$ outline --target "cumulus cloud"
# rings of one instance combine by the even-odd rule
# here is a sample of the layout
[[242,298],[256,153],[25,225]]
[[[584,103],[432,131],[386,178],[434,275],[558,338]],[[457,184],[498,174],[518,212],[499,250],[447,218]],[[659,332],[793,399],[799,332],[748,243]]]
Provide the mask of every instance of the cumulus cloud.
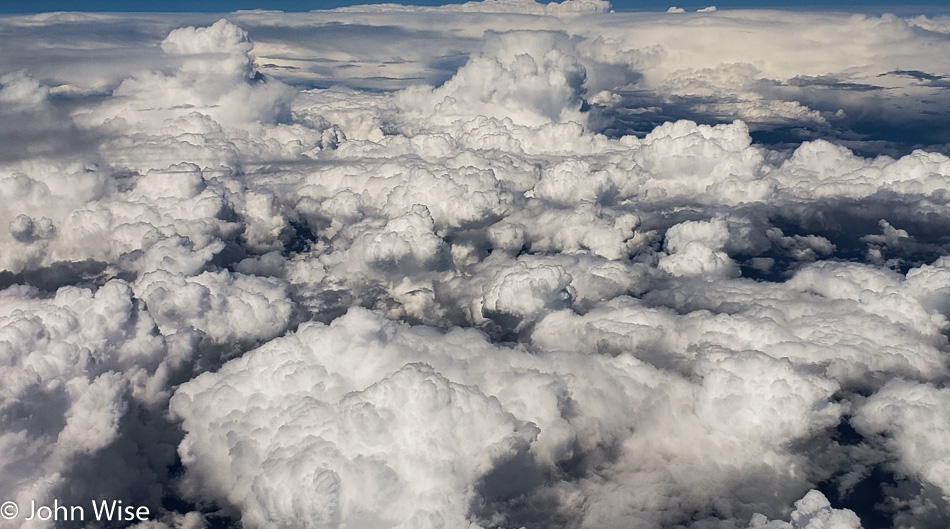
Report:
[[162,51],[181,65],[171,76],[156,71],[141,78],[127,79],[113,92],[117,102],[121,101],[121,107],[108,109],[108,119],[122,118],[134,127],[160,123],[168,118],[184,115],[195,109],[223,124],[228,125],[262,120],[271,121],[281,118],[286,106],[288,93],[280,83],[269,82],[254,69],[249,53],[253,47],[244,30],[223,19],[208,27],[202,28],[187,27],[174,30],[160,43]]
[[948,451],[945,432],[941,431],[946,421],[944,416],[947,411],[946,401],[949,392],[930,385],[901,380],[895,380],[876,393],[862,405],[855,417],[855,424],[863,433],[880,437],[894,455],[893,465],[903,474],[918,479],[935,486],[940,490],[945,502],[950,496],[950,484],[947,480]]
[[[0,234],[0,470],[0,495],[21,503],[114,498],[151,507],[148,529],[216,527],[535,528],[649,527],[782,529],[939,528],[950,519],[946,434],[950,273],[950,159],[936,142],[944,84],[948,32],[940,18],[714,10],[616,14],[602,1],[488,1],[430,8],[380,4],[306,13],[240,12],[224,20],[154,15],[46,15],[0,19],[0,42],[11,56],[0,62]],[[89,69],[128,49],[142,64],[85,76],[70,69],[24,68],[40,52],[39,37],[68,29],[49,46],[82,49]],[[131,30],[120,38],[89,41],[90,29],[126,22]],[[898,143],[896,128],[914,132]]]
[[659,268],[674,275],[693,275],[715,277],[726,277],[737,274],[735,262],[722,250],[729,238],[729,233],[725,222],[720,219],[709,221],[687,221],[671,227],[667,230],[665,247],[669,255],[661,257],[658,263]]
[[796,510],[791,514],[791,523],[779,522],[770,522],[763,516],[754,516],[749,528],[774,529],[858,529],[862,527],[856,515],[851,511],[846,509],[842,510],[832,508],[826,497],[818,491],[812,490],[804,497],[795,503]]
[[507,118],[518,124],[532,126],[551,122],[582,121],[583,87],[586,80],[586,70],[570,52],[571,42],[566,34],[533,32],[512,32],[487,36],[488,47],[478,56],[473,58],[441,87],[436,89],[410,88],[401,97],[402,104],[410,109],[416,108],[448,122],[457,116],[483,115],[492,118]]
[[[188,433],[180,449],[187,470],[185,485],[200,495],[226,498],[249,527],[320,527],[359,523],[375,526],[436,527],[464,527],[477,482],[496,464],[524,451],[538,429],[506,412],[496,398],[487,396],[476,387],[454,383],[423,363],[410,363],[389,374],[386,370],[411,343],[412,337],[400,341],[400,330],[367,313],[352,313],[329,328],[320,325],[301,328],[296,335],[276,341],[228,366],[214,376],[203,376],[180,388],[173,400],[171,411],[181,417]],[[340,371],[312,358],[337,353],[366,360],[363,373],[351,372],[345,359]],[[278,417],[281,427],[261,436],[260,426]],[[357,342],[340,340],[354,331],[359,337]],[[258,415],[240,413],[252,404]],[[262,379],[261,367],[271,373]],[[237,449],[246,457],[234,458]]]
[[50,102],[50,88],[21,70],[0,76],[0,140],[3,146],[0,150],[0,162],[4,162],[46,155],[53,155],[82,150],[97,143],[98,139],[95,134],[83,132],[76,128],[67,114]]
[[[99,492],[86,489],[83,480],[71,481],[70,475],[75,466],[112,448],[135,442],[134,436],[125,434],[138,419],[129,414],[137,406],[148,407],[163,389],[163,384],[153,384],[160,371],[176,363],[167,343],[155,330],[155,322],[133,296],[129,284],[115,279],[95,291],[74,287],[61,288],[54,297],[44,297],[34,288],[15,286],[5,290],[0,330],[4,366],[2,405],[4,424],[0,438],[5,449],[2,464],[5,477],[2,495],[27,506],[33,499],[41,504],[59,496],[66,500],[87,500]],[[135,480],[138,474],[150,472],[150,465],[160,465],[171,453],[157,443],[142,443],[142,451],[153,453],[127,458],[113,451],[116,462],[129,466],[103,492],[119,492]],[[139,495],[130,488],[127,493],[155,505],[161,497]],[[52,527],[37,520],[33,527]]]

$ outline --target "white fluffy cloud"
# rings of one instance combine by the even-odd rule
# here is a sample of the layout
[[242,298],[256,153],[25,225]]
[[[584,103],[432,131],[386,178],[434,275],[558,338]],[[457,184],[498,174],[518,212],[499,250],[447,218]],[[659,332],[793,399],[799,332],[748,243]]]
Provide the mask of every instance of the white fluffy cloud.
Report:
[[[138,419],[129,415],[134,408],[162,400],[161,372],[177,370],[175,351],[156,331],[155,323],[139,301],[134,299],[129,284],[114,279],[94,292],[84,288],[64,287],[48,298],[32,287],[15,286],[3,291],[0,318],[0,354],[4,365],[0,409],[4,419],[0,437],[4,455],[0,463],[5,479],[0,494],[25,506],[35,499],[40,505],[59,497],[66,501],[88,500],[100,492],[86,489],[88,481],[69,479],[74,466],[135,440],[128,432]],[[128,466],[104,492],[115,492],[135,481],[137,475],[149,470],[147,462],[137,457],[126,458],[118,451],[111,453],[116,462]],[[138,501],[154,502],[161,498],[126,491]],[[53,527],[52,522],[35,521],[29,527]],[[161,452],[150,454],[154,464],[162,465]],[[147,442],[140,447],[145,453],[156,448]]]
[[428,113],[439,121],[450,122],[464,116],[481,115],[496,119],[509,118],[515,123],[530,126],[553,122],[585,120],[581,110],[586,71],[576,58],[569,37],[565,34],[530,31],[486,35],[486,48],[481,54],[473,58],[448,81],[438,89],[411,88],[402,94],[399,102],[408,109]]
[[758,515],[753,517],[749,529],[858,529],[862,527],[860,521],[852,511],[846,509],[842,510],[832,508],[826,497],[818,491],[812,490],[800,500],[795,503],[796,510],[791,514],[791,523],[776,521],[769,521],[763,516]]
[[[0,418],[0,495],[21,502],[111,497],[152,506],[155,517],[138,527],[461,527],[679,527],[693,529],[856,529],[889,520],[898,528],[943,528],[950,517],[947,456],[950,247],[950,162],[943,147],[912,149],[941,136],[928,109],[945,102],[947,33],[943,19],[702,9],[697,13],[611,13],[604,1],[489,1],[431,8],[381,5],[305,13],[241,12],[224,19],[152,15],[50,15],[0,18],[0,119]],[[51,50],[76,49],[88,73],[42,62],[41,36]],[[860,156],[847,145],[893,155]]]
[[950,445],[946,442],[947,400],[950,396],[946,389],[904,380],[895,380],[888,384],[863,404],[856,415],[855,423],[860,432],[875,436],[881,436],[881,440],[894,454],[893,464],[898,471],[906,475],[917,477],[939,489],[945,501],[950,497],[950,481],[947,476],[950,463]]
[[[249,527],[320,527],[357,524],[399,527],[464,527],[477,482],[499,462],[513,457],[537,435],[537,428],[507,413],[496,398],[485,395],[477,387],[455,383],[423,363],[409,363],[391,373],[386,370],[413,348],[413,336],[402,338],[404,332],[369,314],[354,313],[327,327],[321,325],[302,327],[294,336],[276,341],[225,366],[222,371],[197,378],[177,391],[171,407],[189,433],[179,449],[187,470],[185,485],[199,495],[227,499]],[[360,358],[361,371],[353,371],[349,362]],[[281,426],[275,430],[261,427],[276,420]],[[256,413],[242,413],[251,406]],[[325,356],[328,362],[314,361]]]
[[223,19],[208,27],[202,28],[188,27],[174,30],[161,42],[161,50],[170,58],[179,64],[178,69],[171,75],[155,72],[123,81],[113,93],[117,105],[87,117],[91,121],[121,119],[132,129],[153,127],[168,119],[197,111],[224,125],[234,125],[255,121],[273,121],[285,113],[289,92],[282,83],[267,82],[254,68],[249,54],[253,47],[245,31]]

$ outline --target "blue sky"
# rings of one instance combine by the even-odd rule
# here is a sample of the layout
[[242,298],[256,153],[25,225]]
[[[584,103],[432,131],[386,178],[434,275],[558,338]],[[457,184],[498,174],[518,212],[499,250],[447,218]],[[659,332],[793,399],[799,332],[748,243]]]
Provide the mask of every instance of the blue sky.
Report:
[[[197,2],[193,0],[141,0],[134,2],[123,0],[87,0],[80,2],[68,0],[0,0],[0,13],[24,13],[58,11],[180,12],[228,12],[241,9],[275,9],[287,11],[306,11],[314,9],[326,9],[355,4],[378,3],[358,0],[208,0]],[[612,4],[616,10],[664,10],[672,5],[692,9],[713,5],[723,8],[786,8],[799,9],[806,8],[835,9],[864,12],[895,12],[899,14],[921,13],[926,14],[950,14],[950,8],[946,0],[914,0],[907,2],[891,0],[808,0],[801,2],[786,0],[710,0],[706,2],[693,0],[613,0]],[[440,5],[448,3],[462,3],[464,0],[386,0],[390,2],[415,5]]]

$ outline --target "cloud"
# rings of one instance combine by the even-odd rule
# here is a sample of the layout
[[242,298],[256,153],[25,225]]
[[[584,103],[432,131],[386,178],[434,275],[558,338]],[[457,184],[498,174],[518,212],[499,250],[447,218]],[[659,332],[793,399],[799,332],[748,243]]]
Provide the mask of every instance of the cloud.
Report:
[[[402,96],[399,101],[410,110],[416,109],[450,122],[455,115],[482,115],[499,119],[507,118],[516,123],[532,126],[550,122],[582,121],[583,88],[586,78],[586,70],[570,52],[570,41],[566,35],[555,33],[531,32],[513,32],[488,36],[488,45],[482,54],[473,58],[442,86],[436,89],[410,88]],[[429,107],[434,100],[434,107]]]
[[[210,499],[223,495],[249,527],[290,526],[321,527],[328,525],[360,523],[389,526],[456,527],[464,524],[477,481],[498,462],[517,456],[537,434],[537,428],[507,413],[496,398],[484,395],[476,386],[457,384],[424,363],[399,364],[420,338],[413,331],[390,324],[370,313],[353,311],[328,327],[320,324],[304,326],[294,335],[277,340],[231,364],[215,375],[207,374],[182,387],[173,399],[171,411],[183,420],[187,435],[179,451],[187,468],[185,486]],[[266,434],[260,426],[278,416],[281,428]],[[358,358],[365,360],[362,371],[352,371],[347,365]],[[338,362],[337,366],[314,361],[314,355]],[[258,414],[241,414],[253,402]],[[347,358],[335,356],[344,350]],[[261,367],[269,373],[262,379]]]
[[[947,416],[950,160],[938,145],[940,114],[947,40],[942,20],[799,12],[609,13],[605,2],[490,1],[432,8],[384,5],[305,13],[239,12],[225,20],[181,15],[49,15],[0,19],[0,115],[7,144],[0,155],[0,442],[1,494],[18,502],[110,498],[151,506],[156,516],[143,527],[644,527],[802,529],[945,527],[950,515],[942,425]],[[74,47],[88,73],[33,61]]]
[[[3,310],[0,316],[4,370],[0,408],[5,419],[0,435],[5,454],[0,463],[5,475],[2,494],[26,506],[34,499],[39,505],[58,497],[65,501],[86,500],[101,492],[119,492],[141,477],[154,464],[161,465],[161,443],[156,439],[143,442],[128,432],[139,419],[130,413],[139,406],[147,410],[151,403],[161,400],[162,385],[154,385],[159,372],[175,365],[174,354],[162,336],[156,333],[155,324],[140,302],[134,299],[129,284],[115,279],[95,291],[73,287],[62,288],[52,297],[42,296],[37,290],[17,285],[3,291]],[[97,457],[106,452],[117,462],[128,466],[113,477],[113,485],[100,484],[104,490],[93,490],[96,480],[91,478],[73,479],[71,472],[85,460]],[[136,499],[156,506],[161,497],[128,489],[124,493]],[[117,448],[140,441],[141,453],[126,458]],[[52,526],[34,521],[33,527]]]
[[946,468],[950,461],[945,436],[941,431],[945,420],[947,391],[928,384],[922,384],[904,380],[896,380],[891,382],[870,398],[858,409],[855,419],[856,428],[866,435],[878,437],[895,457],[891,462],[901,474],[924,481],[937,487],[946,502],[950,497],[950,484],[947,480]]
[[709,222],[695,221],[687,221],[676,225],[667,230],[665,246],[670,255],[662,257],[658,263],[659,268],[674,275],[694,275],[718,277],[726,277],[737,275],[736,265],[727,254],[721,251],[730,237],[725,221],[717,219]]
[[118,101],[129,100],[119,112],[130,124],[159,122],[170,117],[185,114],[194,108],[199,109],[220,123],[228,125],[253,121],[271,121],[281,119],[288,94],[281,83],[269,82],[255,71],[249,54],[253,47],[245,31],[223,19],[206,28],[182,28],[172,31],[161,43],[164,54],[180,61],[179,69],[171,76],[155,72],[142,78],[127,79],[113,93]]
[[610,3],[604,0],[564,0],[560,2],[540,3],[533,0],[482,0],[427,8],[409,7],[398,4],[390,4],[362,5],[338,8],[338,12],[413,12],[429,10],[439,12],[490,13],[507,14],[546,15],[569,15],[604,12],[610,9]]
[[[363,518],[387,525],[469,523],[468,505],[481,494],[479,517],[522,524],[518,510],[505,512],[501,498],[525,495],[529,505],[555,493],[585,498],[586,507],[577,510],[567,499],[547,507],[583,526],[620,520],[662,523],[678,519],[682,506],[653,503],[647,491],[659,491],[710,515],[713,498],[728,498],[732,516],[765,510],[775,516],[770,491],[761,497],[740,486],[741,481],[786,479],[785,499],[791,503],[807,490],[807,483],[793,480],[787,465],[807,467],[806,459],[775,448],[836,425],[842,407],[826,401],[838,385],[795,370],[791,363],[756,354],[711,350],[695,365],[702,378],[696,382],[650,367],[625,354],[615,357],[559,349],[539,355],[491,345],[478,332],[455,330],[445,334],[388,322],[375,313],[354,309],[328,326],[317,324],[301,327],[296,334],[273,342],[181,387],[171,405],[188,433],[180,449],[188,471],[185,482],[198,494],[227,499],[252,524],[282,524],[286,517],[305,523],[350,523]],[[584,461],[583,465],[614,476],[609,483],[557,469]],[[487,474],[493,466],[496,472],[538,475],[503,485]],[[724,482],[709,490],[722,465],[730,466],[740,482]],[[467,463],[439,476],[440,457]],[[409,482],[404,469],[422,464],[427,477]],[[476,392],[462,402],[452,396],[452,386]],[[497,448],[482,436],[503,434],[510,440]],[[466,450],[500,458],[493,463],[463,455]],[[278,416],[281,428],[260,430],[262,423]],[[372,504],[351,495],[371,489]],[[477,433],[466,430],[476,416],[482,425]],[[456,406],[484,406],[487,398],[496,411]],[[752,404],[751,395],[775,407]],[[301,496],[286,496],[291,483]],[[255,400],[250,413],[242,399]],[[370,396],[384,391],[385,402]],[[679,416],[682,406],[696,411]],[[698,445],[679,442],[692,436]],[[488,465],[469,471],[479,460]],[[402,395],[418,395],[403,403]]]
[[0,141],[4,145],[0,150],[0,161],[7,162],[41,156],[55,155],[70,152],[83,151],[94,147],[98,142],[97,135],[78,129],[65,112],[51,104],[49,87],[21,71],[0,76]]
[[770,522],[763,516],[754,516],[749,529],[858,529],[862,526],[856,515],[851,511],[846,509],[842,510],[832,508],[826,497],[818,491],[812,490],[804,497],[795,503],[796,509],[791,515],[791,523],[775,521]]

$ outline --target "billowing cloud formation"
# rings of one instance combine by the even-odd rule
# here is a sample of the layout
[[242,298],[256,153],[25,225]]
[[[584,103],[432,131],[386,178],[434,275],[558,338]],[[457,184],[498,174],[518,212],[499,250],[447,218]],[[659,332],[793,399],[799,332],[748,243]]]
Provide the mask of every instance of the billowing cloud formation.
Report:
[[[860,432],[873,438],[884,446],[891,455],[887,463],[897,473],[918,479],[926,486],[933,487],[944,505],[950,500],[950,483],[947,479],[947,467],[950,462],[945,432],[948,393],[945,388],[939,389],[930,384],[924,384],[898,379],[888,383],[883,389],[870,397],[861,407],[855,417],[855,423]],[[933,516],[933,507],[917,504],[908,514],[926,519]]]
[[[632,15],[609,13],[605,2],[490,1],[434,8],[381,5],[313,13],[243,12],[224,19],[64,14],[0,18],[0,40],[24,34],[0,69],[0,234],[0,442],[1,496],[21,504],[115,499],[151,508],[149,529],[216,527],[524,528],[857,529],[861,527],[944,528],[950,520],[948,414],[950,158],[926,128],[938,119],[920,110],[945,100],[947,29],[943,19],[713,10]],[[48,42],[82,51],[89,65],[123,49],[142,59],[137,66],[88,74],[23,66],[41,53],[35,39],[65,27],[75,29]],[[90,39],[91,29],[126,21],[131,29],[122,37]],[[0,520],[1,527],[59,527],[58,520]],[[883,124],[908,132],[906,142],[870,130]]]
[[171,76],[157,72],[126,80],[112,93],[116,101],[122,101],[121,108],[105,108],[109,119],[122,118],[132,126],[148,127],[166,121],[169,117],[185,115],[195,110],[224,125],[243,123],[250,121],[271,121],[283,117],[289,93],[278,83],[269,83],[255,71],[249,53],[253,47],[245,31],[223,19],[206,28],[187,27],[174,30],[161,42],[161,49],[166,55],[180,63],[178,70]]
[[516,123],[530,126],[553,122],[584,120],[581,111],[583,86],[586,80],[586,71],[570,51],[571,43],[564,34],[531,31],[486,36],[488,46],[482,55],[473,58],[439,89],[412,88],[403,94],[403,103],[407,108],[420,107],[433,116],[439,116],[441,120],[451,121],[460,116],[480,115],[500,119],[508,118]]
[[[292,338],[280,339],[225,366],[222,371],[197,378],[176,393],[171,408],[189,432],[180,448],[187,470],[185,486],[214,498],[221,493],[240,513],[247,527],[321,527],[355,523],[375,526],[464,527],[477,482],[496,465],[519,454],[537,434],[537,428],[507,413],[497,398],[487,396],[476,387],[453,382],[423,363],[413,363],[409,354],[418,338],[368,312],[355,312],[338,320],[329,328],[321,324],[302,326]],[[276,420],[281,428],[260,432],[260,426]],[[387,369],[411,360],[393,373]],[[362,366],[358,372],[350,369],[352,361]],[[252,415],[240,412],[251,407],[257,410]]]
[[[188,469],[186,484],[200,494],[223,494],[253,527],[305,522],[315,527],[374,520],[373,525],[451,527],[464,525],[479,480],[484,501],[502,501],[487,494],[527,495],[531,501],[567,494],[584,500],[583,526],[639,520],[643,523],[670,522],[683,514],[677,507],[653,504],[657,493],[701,510],[711,509],[713,498],[736,494],[749,511],[767,509],[774,487],[758,496],[741,482],[780,479],[794,482],[794,467],[808,463],[776,448],[837,423],[841,406],[826,403],[836,384],[796,374],[790,363],[714,350],[696,367],[704,380],[699,384],[658,370],[626,354],[616,357],[566,351],[541,355],[490,345],[478,332],[458,330],[446,333],[394,324],[364,310],[354,309],[328,326],[318,324],[301,327],[294,336],[278,340],[178,389],[171,408],[189,432],[179,450]],[[614,476],[609,485],[591,477],[548,484],[543,479],[563,472],[558,466],[582,463]],[[489,502],[480,514],[498,523],[524,523],[488,509],[499,507]],[[670,459],[682,461],[684,474],[660,472]],[[721,465],[730,465],[733,478],[708,489],[721,475]],[[806,486],[787,483],[790,501]],[[733,409],[724,402],[747,402],[747,408]],[[281,428],[260,430],[276,417]],[[755,378],[770,371],[769,379],[755,383]],[[696,449],[715,446],[715,454]],[[703,469],[711,457],[717,465]],[[689,437],[696,445],[680,444]]]

